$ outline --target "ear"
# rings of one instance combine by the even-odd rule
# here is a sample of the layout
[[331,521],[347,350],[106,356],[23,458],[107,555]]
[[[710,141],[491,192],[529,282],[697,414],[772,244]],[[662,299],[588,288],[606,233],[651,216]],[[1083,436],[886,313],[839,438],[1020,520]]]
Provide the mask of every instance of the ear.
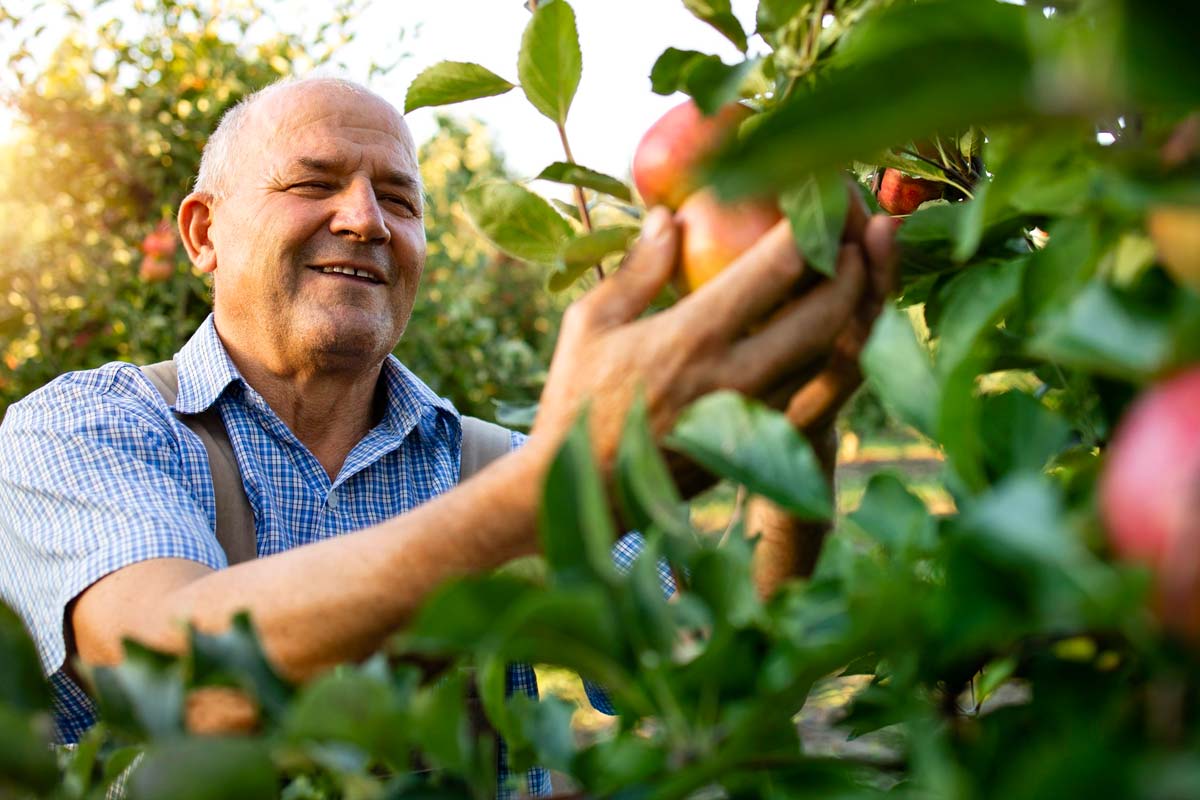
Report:
[[202,192],[193,192],[182,201],[178,214],[178,224],[182,242],[194,266],[202,272],[211,273],[216,269],[217,261],[214,245],[210,235],[213,222],[214,199],[210,194]]

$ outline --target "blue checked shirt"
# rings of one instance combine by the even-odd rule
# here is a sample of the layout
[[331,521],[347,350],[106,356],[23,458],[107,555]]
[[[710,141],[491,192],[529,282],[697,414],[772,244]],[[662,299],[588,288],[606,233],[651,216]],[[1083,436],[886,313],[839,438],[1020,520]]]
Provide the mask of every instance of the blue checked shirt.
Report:
[[[215,535],[216,506],[206,450],[196,435],[171,413],[194,414],[216,405],[228,431],[256,523],[258,556],[262,557],[373,525],[422,504],[457,484],[462,434],[459,413],[392,357],[382,367],[388,402],[382,421],[355,446],[332,482],[320,464],[240,375],[219,340],[211,315],[176,357],[180,390],[173,410],[136,366],[120,362],[62,376],[10,408],[0,429],[0,597],[18,612],[33,636],[53,690],[58,741],[72,743],[97,719],[91,699],[65,673],[64,613],[69,602],[101,577],[130,564],[153,558],[184,558],[221,570],[228,564]],[[536,676],[529,665],[512,665],[508,675],[509,690],[537,697]],[[641,540],[633,533],[618,542],[613,555],[619,567],[628,568],[641,548]],[[528,774],[530,794],[547,794],[550,789],[548,773],[537,768]],[[599,710],[613,713],[604,694],[589,685],[587,693]],[[511,446],[518,447],[524,438],[514,431]]]

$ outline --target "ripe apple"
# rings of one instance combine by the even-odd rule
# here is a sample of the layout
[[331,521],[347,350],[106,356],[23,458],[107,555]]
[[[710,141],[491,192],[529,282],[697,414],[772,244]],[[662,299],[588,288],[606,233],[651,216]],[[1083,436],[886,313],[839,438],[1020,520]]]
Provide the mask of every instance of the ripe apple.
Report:
[[716,152],[736,131],[738,125],[754,113],[751,109],[738,103],[727,104],[711,116],[705,116],[694,102],[690,100],[669,111],[650,127],[639,142],[632,164],[632,176],[646,206],[664,205],[677,210],[696,188],[696,172],[701,163]]
[[177,246],[177,237],[173,226],[169,221],[163,220],[158,223],[152,232],[146,235],[139,247],[149,257],[161,258],[173,255]]
[[171,278],[174,272],[174,263],[172,259],[160,257],[152,254],[148,254],[143,257],[138,275],[141,280],[148,283],[162,282]]
[[1200,290],[1200,206],[1159,206],[1150,210],[1147,219],[1147,228],[1156,248],[1160,264],[1179,282]]
[[876,196],[882,208],[891,215],[907,215],[913,213],[922,203],[943,197],[944,183],[909,176],[894,168],[886,168]]
[[750,247],[782,218],[782,213],[773,201],[758,199],[721,203],[712,190],[705,189],[697,192],[687,198],[676,213],[675,218],[680,227],[680,264],[679,281],[684,291],[692,291],[707,282]]
[[1200,367],[1195,367],[1144,392],[1124,416],[1109,446],[1098,488],[1100,510],[1114,551],[1123,559],[1147,564],[1155,574],[1157,611],[1167,627],[1200,642]]

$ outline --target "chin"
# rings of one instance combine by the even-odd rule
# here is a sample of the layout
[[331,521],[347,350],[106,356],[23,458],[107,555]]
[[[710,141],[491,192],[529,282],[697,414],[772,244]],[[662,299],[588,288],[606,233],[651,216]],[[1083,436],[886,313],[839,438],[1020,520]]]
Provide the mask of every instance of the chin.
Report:
[[298,337],[303,343],[303,347],[315,359],[333,368],[343,368],[354,365],[370,365],[380,362],[395,346],[392,334],[394,326],[391,320],[385,322],[377,319],[359,319],[352,322],[345,319],[336,321],[328,320],[323,324],[308,325]]

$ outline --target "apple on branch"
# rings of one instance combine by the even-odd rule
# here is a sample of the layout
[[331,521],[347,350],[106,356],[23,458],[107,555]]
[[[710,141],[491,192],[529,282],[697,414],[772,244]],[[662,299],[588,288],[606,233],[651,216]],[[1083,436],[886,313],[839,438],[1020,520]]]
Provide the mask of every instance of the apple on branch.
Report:
[[699,188],[697,174],[701,165],[735,135],[738,126],[754,113],[750,108],[738,103],[727,104],[711,116],[706,116],[692,100],[671,109],[649,128],[638,144],[632,164],[632,178],[647,207],[665,205],[674,210],[679,209],[689,195]]
[[881,207],[890,214],[900,216],[912,214],[925,202],[943,197],[945,186],[940,182],[908,176],[896,168],[887,168],[884,172],[876,195]]

